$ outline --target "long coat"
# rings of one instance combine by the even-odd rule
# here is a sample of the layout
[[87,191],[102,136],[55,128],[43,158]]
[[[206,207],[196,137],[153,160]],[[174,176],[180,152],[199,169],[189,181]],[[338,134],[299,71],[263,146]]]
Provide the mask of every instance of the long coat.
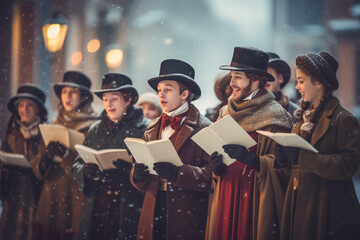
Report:
[[27,168],[10,165],[0,164],[0,182],[2,207],[2,211],[0,223],[0,239],[31,239],[32,233],[34,215],[37,205],[41,189],[41,184],[36,178],[33,173],[33,168],[35,168],[34,160],[36,156],[40,156],[45,152],[45,147],[40,132],[37,136],[25,139],[19,129],[18,123],[13,122],[10,129],[7,130],[8,133],[2,143],[1,149],[6,152],[21,154],[25,155],[28,161],[32,164],[32,168]]
[[[320,153],[315,153],[305,150],[299,150],[298,167],[293,166],[291,176],[287,190],[282,221],[281,239],[360,239],[360,209],[358,200],[356,196],[352,179],[359,167],[360,161],[360,128],[358,120],[347,110],[341,106],[337,98],[333,97],[326,105],[322,115],[316,125],[310,142]],[[292,132],[299,134],[301,123],[297,123]]]
[[[211,170],[208,166],[208,162],[209,156],[194,142],[190,138],[201,129],[210,125],[211,123],[208,119],[201,115],[197,109],[191,104],[186,118],[181,126],[176,140],[174,146],[180,157],[184,165],[180,167],[178,177],[176,182],[167,182],[167,228],[166,239],[204,239],[205,232],[208,196],[211,184]],[[153,237],[153,227],[154,212],[159,183],[159,178],[155,175],[150,175],[142,182],[134,182],[132,178],[133,168],[130,178],[134,186],[138,189],[146,192],[138,229],[137,238],[151,240]],[[161,121],[161,115],[151,123],[144,134],[145,141],[150,141],[158,139]]]
[[[72,239],[76,236],[80,223],[84,197],[82,192],[71,173],[71,169],[77,154],[75,151],[70,149],[67,155],[63,157],[60,163],[54,162],[42,173],[39,168],[41,160],[41,157],[37,158],[35,163],[36,167],[34,171],[36,177],[44,183],[44,185],[40,197],[37,210],[35,214],[35,222],[36,226],[34,238],[37,239],[49,239],[57,237],[59,239]],[[90,118],[95,123],[93,113],[89,113],[89,119],[83,118],[83,121],[77,121],[76,127],[81,126],[85,126],[82,128],[75,128],[80,132],[85,133],[88,131]]]
[[[126,148],[124,141],[125,137],[141,138],[146,128],[150,121],[144,117],[141,108],[136,107],[122,119],[121,122],[113,132],[110,132],[107,127],[105,121],[106,116],[103,114],[102,120],[98,121],[92,126],[87,135],[84,142],[84,145],[97,150],[106,149],[122,149]],[[130,184],[129,175],[122,177],[120,196],[122,200],[120,209],[123,211],[118,214],[120,215],[119,230],[125,233],[127,238],[131,234],[136,235],[137,223],[139,219],[143,198],[143,194],[139,192]],[[94,221],[94,206],[96,205],[97,195],[99,188],[99,181],[91,182],[84,180],[84,161],[78,156],[72,168],[72,172],[75,178],[85,195],[85,203],[82,214],[82,218],[79,230],[79,235],[78,239],[88,239],[94,227],[92,224]],[[119,235],[119,239],[124,238]],[[131,165],[128,170],[130,173]],[[123,220],[128,218],[128,221]]]

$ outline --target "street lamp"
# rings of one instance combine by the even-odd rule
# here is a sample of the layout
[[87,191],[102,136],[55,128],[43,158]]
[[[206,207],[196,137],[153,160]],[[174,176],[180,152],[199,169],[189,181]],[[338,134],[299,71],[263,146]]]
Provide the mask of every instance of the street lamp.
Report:
[[59,12],[56,11],[53,16],[52,18],[47,20],[42,28],[43,35],[46,49],[50,52],[55,52],[60,51],[62,47],[65,39],[68,27],[68,23],[66,19],[61,17]]

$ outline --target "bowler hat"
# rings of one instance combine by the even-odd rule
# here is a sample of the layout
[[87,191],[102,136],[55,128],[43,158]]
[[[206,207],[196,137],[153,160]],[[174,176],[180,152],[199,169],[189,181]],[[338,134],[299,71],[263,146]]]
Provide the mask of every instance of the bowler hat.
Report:
[[274,77],[270,74],[267,71],[269,56],[266,52],[255,48],[239,47],[235,47],[231,63],[230,65],[224,65],[220,67],[221,70],[240,71],[250,73],[254,73],[262,75],[267,77],[267,81],[274,82]]
[[191,91],[194,96],[192,100],[196,100],[201,96],[201,92],[200,88],[194,79],[195,72],[192,66],[185,62],[180,60],[174,59],[168,59],[161,62],[159,77],[155,77],[148,80],[149,85],[157,92],[157,86],[159,82],[166,80],[173,80],[178,82],[188,87]]
[[44,92],[38,87],[34,85],[29,83],[25,83],[20,86],[17,91],[17,94],[9,99],[8,102],[8,110],[13,113],[17,113],[17,109],[16,102],[20,99],[29,99],[33,101],[38,106],[39,110],[39,116],[44,120],[48,119],[47,118],[47,111],[44,104],[45,104],[46,96]]
[[108,73],[103,76],[102,81],[102,85],[101,90],[97,90],[93,92],[101,99],[104,92],[112,92],[119,91],[127,94],[131,96],[131,104],[135,104],[137,102],[138,98],[138,93],[136,89],[132,86],[132,82],[130,78],[125,75],[116,73]]
[[313,76],[316,80],[320,81],[323,85],[332,91],[338,89],[339,85],[338,80],[336,76],[336,72],[339,66],[338,62],[334,56],[327,52],[311,53],[304,54],[297,56],[296,61],[296,66],[298,67],[301,65],[307,69]]
[[268,67],[275,69],[277,73],[279,73],[283,75],[283,81],[280,85],[280,88],[283,88],[289,81],[291,74],[291,70],[289,65],[288,64],[288,63],[281,59],[280,58],[277,54],[272,52],[268,52],[268,53],[270,57],[268,65]]
[[93,97],[90,89],[91,87],[91,82],[89,78],[85,75],[83,73],[75,71],[67,71],[66,73],[65,71],[63,78],[63,82],[57,83],[54,86],[54,90],[58,98],[61,99],[61,92],[63,87],[70,87],[77,88],[84,93],[87,98],[87,102],[90,103],[93,101]]

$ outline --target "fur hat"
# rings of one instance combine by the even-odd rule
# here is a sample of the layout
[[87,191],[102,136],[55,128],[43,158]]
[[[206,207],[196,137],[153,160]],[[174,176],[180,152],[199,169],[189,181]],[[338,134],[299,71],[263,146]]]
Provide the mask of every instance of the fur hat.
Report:
[[108,73],[103,76],[102,81],[102,85],[101,90],[97,90],[93,92],[101,99],[104,92],[114,92],[119,91],[127,94],[131,96],[131,104],[135,104],[137,102],[138,98],[138,93],[136,89],[132,86],[132,82],[130,78],[125,75],[116,73]]
[[338,62],[334,56],[327,52],[321,52],[317,53],[310,53],[304,54],[297,56],[296,61],[296,67],[302,66],[309,71],[312,76],[317,80],[321,82],[324,86],[332,91],[338,89],[339,85],[338,80],[336,76],[336,72],[339,66]]
[[67,71],[66,73],[65,71],[63,78],[63,82],[57,83],[54,86],[54,90],[56,95],[60,100],[61,98],[61,92],[63,87],[70,87],[77,88],[84,93],[87,98],[87,102],[90,103],[93,101],[93,96],[90,90],[91,86],[91,82],[89,78],[87,76],[80,72],[74,71]]
[[201,96],[201,92],[200,88],[194,79],[195,72],[192,66],[185,62],[180,60],[174,59],[168,59],[161,62],[159,77],[155,77],[148,80],[149,85],[157,92],[157,86],[159,82],[166,80],[173,80],[178,82],[188,87],[191,91],[193,95],[193,101],[197,99]]
[[268,52],[268,53],[270,56],[268,67],[275,69],[276,71],[277,72],[283,75],[283,83],[280,84],[280,88],[282,89],[289,81],[291,74],[291,70],[289,64],[280,58],[277,54],[272,52]]
[[231,80],[231,76],[229,72],[224,72],[222,71],[216,76],[214,88],[215,93],[218,99],[222,102],[227,102],[229,96],[227,96],[226,90],[229,85]]
[[220,67],[221,70],[240,71],[247,73],[254,73],[262,75],[267,77],[267,81],[274,82],[274,77],[269,73],[267,71],[269,56],[269,54],[261,50],[255,48],[239,47],[235,47],[234,50],[232,60],[230,65],[224,65]]
[[155,93],[151,92],[148,92],[141,94],[138,101],[137,101],[136,105],[140,106],[141,105],[144,103],[150,103],[152,104],[161,111],[162,111],[162,108],[157,95]]
[[45,121],[47,118],[47,111],[44,104],[45,104],[46,96],[43,90],[42,90],[38,87],[34,85],[29,83],[25,83],[20,86],[17,91],[17,94],[9,99],[8,102],[8,110],[14,114],[18,113],[17,112],[17,108],[16,104],[18,100],[25,99],[29,99],[35,103],[39,109],[39,115],[41,119]]

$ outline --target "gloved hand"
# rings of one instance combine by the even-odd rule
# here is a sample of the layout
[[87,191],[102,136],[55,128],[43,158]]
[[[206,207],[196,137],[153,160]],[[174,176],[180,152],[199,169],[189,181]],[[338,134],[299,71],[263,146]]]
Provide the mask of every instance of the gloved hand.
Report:
[[134,165],[134,169],[133,178],[134,182],[140,182],[144,181],[149,174],[149,171],[147,166],[141,163],[137,163]]
[[227,144],[223,146],[224,151],[228,154],[230,158],[236,159],[236,160],[245,164],[251,166],[256,163],[257,160],[258,162],[258,157],[254,154],[249,151],[248,150],[247,148],[241,145],[235,144]]
[[99,178],[100,173],[100,169],[99,168],[96,164],[90,163],[86,163],[84,166],[84,176],[89,179],[95,180],[95,179]]
[[126,174],[128,175],[132,167],[132,164],[121,159],[118,159],[112,162],[113,164],[119,172],[121,174]]
[[281,145],[277,144],[275,147],[274,156],[275,154],[275,160],[281,164],[284,164],[288,162],[289,160],[286,154],[284,147]]
[[47,157],[52,158],[56,155],[60,157],[63,157],[65,154],[67,150],[67,149],[62,143],[58,142],[51,141],[46,148],[46,153]]
[[223,176],[225,174],[226,166],[223,162],[222,157],[222,155],[215,151],[215,152],[210,155],[209,163],[210,167],[215,174],[219,176]]
[[299,148],[293,147],[283,147],[285,151],[286,155],[290,162],[294,165],[298,165],[298,158],[299,152]]
[[178,176],[179,168],[180,167],[177,167],[171,163],[167,162],[157,162],[159,163],[154,163],[154,168],[153,168],[157,173],[159,176],[159,177],[167,179],[168,181],[175,182]]

